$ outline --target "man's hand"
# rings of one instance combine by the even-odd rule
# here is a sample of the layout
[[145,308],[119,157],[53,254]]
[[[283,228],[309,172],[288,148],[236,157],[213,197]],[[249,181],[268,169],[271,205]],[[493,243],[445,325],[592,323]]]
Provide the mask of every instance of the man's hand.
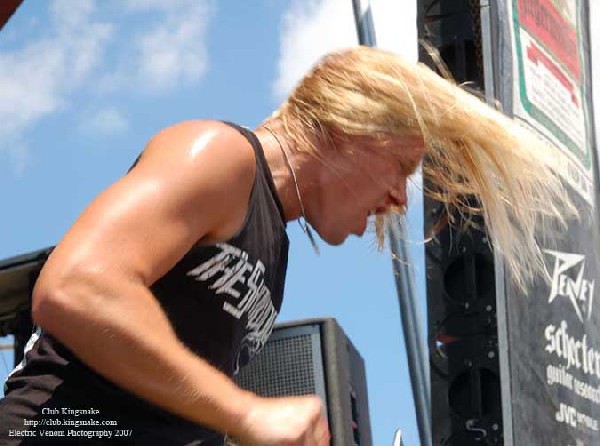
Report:
[[328,446],[330,437],[326,418],[322,412],[322,405],[320,399],[315,396],[304,396],[300,397],[270,398],[257,398],[242,423],[239,436],[240,446]]

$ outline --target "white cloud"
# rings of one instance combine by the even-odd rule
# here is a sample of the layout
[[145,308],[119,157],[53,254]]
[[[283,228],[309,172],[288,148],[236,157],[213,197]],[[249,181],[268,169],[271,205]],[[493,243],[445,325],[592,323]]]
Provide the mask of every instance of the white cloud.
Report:
[[123,112],[115,108],[109,107],[107,108],[99,109],[87,115],[85,120],[82,124],[82,129],[88,132],[106,134],[115,134],[125,132],[129,127],[129,123]]
[[194,2],[187,0],[181,0],[173,2],[167,2],[163,0],[124,0],[122,3],[125,8],[129,11],[138,12],[153,10],[159,10],[166,11],[174,9],[174,4],[179,8],[181,4],[185,3],[189,4]]
[[122,52],[127,54],[115,71],[107,73],[101,81],[102,88],[109,90],[117,90],[125,87],[143,91],[147,93],[159,94],[181,85],[191,85],[199,81],[207,71],[208,61],[205,40],[208,25],[214,9],[212,0],[179,0],[175,2],[167,2],[160,0],[129,0],[123,5],[129,19],[144,17],[152,13],[153,19],[138,29],[134,30],[130,45]]
[[[280,53],[278,63],[278,76],[273,86],[273,90],[277,100],[283,100],[302,76],[323,55],[332,50],[356,45],[358,41],[352,2],[347,0],[293,0],[284,16],[282,26]],[[378,47],[393,51],[411,60],[417,59],[416,3],[384,0],[370,0]]]
[[198,81],[207,69],[207,59],[206,50],[203,44],[209,17],[209,9],[207,3],[200,1],[194,1],[183,11],[176,14],[167,14],[166,20],[153,28],[146,34],[139,37],[136,42],[136,47],[139,67],[138,74],[140,81],[150,90],[163,90],[180,83],[187,84]]
[[21,138],[26,129],[43,117],[59,110],[65,105],[67,94],[79,85],[94,68],[101,57],[102,49],[110,37],[112,30],[108,24],[90,21],[90,17],[94,10],[94,0],[81,0],[71,9],[72,3],[64,0],[57,0],[50,4],[54,27],[52,31],[39,40],[29,42],[22,47],[9,52],[0,53],[0,143],[0,151],[7,151],[14,165],[24,169],[23,161],[30,157],[22,152],[26,147]]
[[88,22],[90,17],[96,9],[95,0],[78,0],[76,3],[71,0],[55,0],[49,5],[52,21],[56,29],[61,33],[69,33],[79,29],[83,23]]
[[282,23],[280,53],[278,63],[278,76],[272,88],[277,100],[282,100],[286,97],[301,78],[318,60],[321,56],[332,50],[357,45],[357,36],[352,8],[352,2],[345,0],[294,0],[285,14]]
[[[181,0],[166,2],[162,0],[118,0],[98,2],[94,0],[54,0],[47,3],[49,14],[42,37],[19,42],[12,39],[13,49],[0,52],[0,153],[5,153],[12,160],[14,169],[24,169],[30,156],[26,153],[26,135],[35,124],[49,115],[61,111],[69,106],[74,94],[91,96],[89,108],[99,110],[94,122],[81,123],[81,127],[105,133],[123,131],[129,124],[120,112],[97,104],[93,100],[106,100],[108,96],[89,94],[97,91],[103,79],[109,78],[114,81],[110,92],[115,94],[164,93],[182,85],[187,85],[200,81],[207,68],[205,37],[207,25],[211,16],[213,0]],[[120,64],[114,59],[117,54],[124,55],[124,63]]]
[[384,49],[397,53],[409,60],[416,61],[418,56],[417,52],[418,46],[417,23],[416,10],[417,2],[413,1],[407,1],[371,0],[373,20],[375,25],[376,31],[377,46]]

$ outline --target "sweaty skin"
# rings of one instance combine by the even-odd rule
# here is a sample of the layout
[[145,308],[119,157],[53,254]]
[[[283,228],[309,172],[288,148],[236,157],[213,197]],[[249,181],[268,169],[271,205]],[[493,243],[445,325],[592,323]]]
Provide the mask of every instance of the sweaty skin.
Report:
[[164,313],[148,287],[162,276],[196,243],[212,243],[230,238],[240,227],[245,216],[255,173],[255,156],[243,136],[221,123],[196,121],[181,124],[163,131],[151,140],[136,168],[101,194],[80,216],[50,257],[35,287],[33,299],[33,316],[36,323],[63,343],[96,372],[136,395],[183,417],[239,438],[243,445],[326,445],[328,436],[326,421],[322,415],[320,401],[315,397],[265,399],[238,388],[230,379],[189,351],[178,341]]
[[[48,260],[34,289],[33,316],[37,324],[64,344],[97,373],[139,397],[192,421],[239,438],[243,446],[324,446],[328,444],[329,433],[320,400],[314,396],[282,398],[262,398],[239,388],[226,376],[187,349],[177,338],[164,312],[150,290],[150,286],[169,271],[194,245],[227,241],[238,232],[245,220],[256,171],[255,153],[247,140],[231,127],[217,121],[190,121],[165,129],[151,140],[135,168],[97,197],[75,222]],[[397,137],[386,141],[398,148],[395,153],[369,149],[374,140],[355,140],[356,148],[341,142],[335,150],[322,149],[319,158],[302,151],[290,151],[290,164],[298,178],[299,199],[294,181],[278,141],[260,128],[256,133],[260,141],[287,221],[300,217],[303,200],[307,220],[328,244],[340,244],[351,234],[363,235],[368,215],[406,204],[406,180],[423,156],[422,141]]]

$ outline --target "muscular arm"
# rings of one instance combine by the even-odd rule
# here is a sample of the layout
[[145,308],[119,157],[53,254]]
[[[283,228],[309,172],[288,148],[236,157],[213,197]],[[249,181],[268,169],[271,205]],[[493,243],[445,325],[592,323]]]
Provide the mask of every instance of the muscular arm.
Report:
[[186,349],[177,339],[165,315],[148,287],[164,274],[198,241],[223,239],[235,233],[244,219],[255,171],[254,153],[245,139],[234,130],[215,122],[190,122],[165,130],[152,140],[135,169],[100,195],[83,213],[56,248],[43,270],[34,291],[33,314],[35,321],[67,346],[83,361],[103,376],[135,394],[181,416],[217,429],[235,433],[255,397],[235,386],[228,378]]

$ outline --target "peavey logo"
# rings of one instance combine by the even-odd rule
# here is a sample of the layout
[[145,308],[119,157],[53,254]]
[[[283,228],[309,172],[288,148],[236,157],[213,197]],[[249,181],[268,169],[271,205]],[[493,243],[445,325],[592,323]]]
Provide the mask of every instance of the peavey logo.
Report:
[[545,253],[553,256],[555,260],[552,275],[552,281],[551,290],[548,302],[551,303],[558,297],[567,298],[572,304],[577,315],[582,322],[591,317],[594,289],[594,280],[591,281],[584,278],[585,264],[585,256],[578,254],[564,253],[551,250],[544,250]]

